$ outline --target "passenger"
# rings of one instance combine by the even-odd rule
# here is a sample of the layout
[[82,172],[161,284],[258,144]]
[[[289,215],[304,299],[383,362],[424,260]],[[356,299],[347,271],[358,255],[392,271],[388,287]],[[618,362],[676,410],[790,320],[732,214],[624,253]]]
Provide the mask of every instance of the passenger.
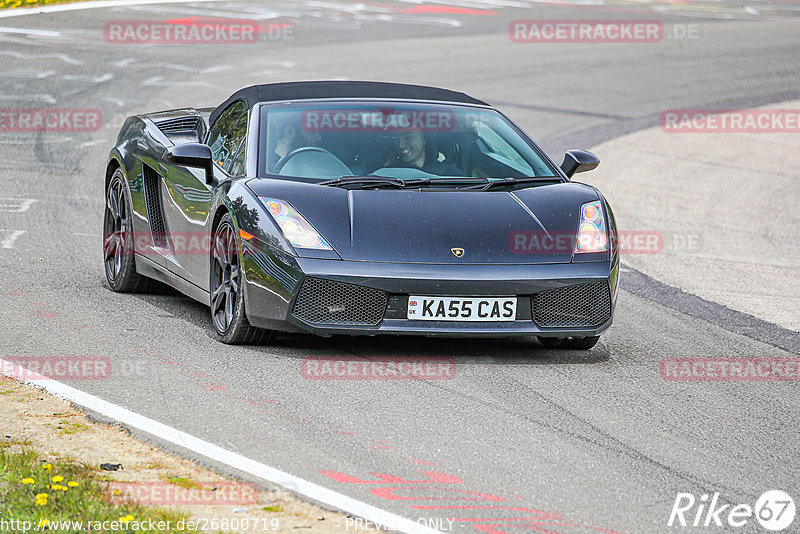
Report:
[[417,168],[427,173],[442,176],[465,176],[464,171],[454,165],[439,161],[439,152],[433,148],[433,144],[428,142],[422,132],[417,130],[399,132],[395,139],[394,146],[396,153],[386,164],[387,167]]

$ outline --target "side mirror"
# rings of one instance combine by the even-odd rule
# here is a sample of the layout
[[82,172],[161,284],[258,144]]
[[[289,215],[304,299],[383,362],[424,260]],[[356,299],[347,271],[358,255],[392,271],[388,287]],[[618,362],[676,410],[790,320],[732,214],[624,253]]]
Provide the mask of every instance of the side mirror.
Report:
[[167,162],[188,167],[201,168],[205,170],[205,179],[207,184],[213,183],[213,161],[210,147],[204,144],[194,143],[188,143],[171,147],[167,149],[165,156]]
[[560,167],[563,172],[570,178],[575,174],[592,170],[596,168],[600,162],[599,158],[594,154],[584,150],[573,149],[566,152],[564,159]]

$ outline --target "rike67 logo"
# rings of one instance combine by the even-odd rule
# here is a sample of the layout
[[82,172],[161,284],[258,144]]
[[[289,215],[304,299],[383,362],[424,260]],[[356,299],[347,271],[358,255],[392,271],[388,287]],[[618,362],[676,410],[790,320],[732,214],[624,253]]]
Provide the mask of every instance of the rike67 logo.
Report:
[[734,505],[721,503],[719,492],[714,492],[710,499],[708,494],[704,494],[697,498],[691,493],[678,493],[672,508],[667,525],[669,527],[722,528],[726,529],[746,527],[754,517],[762,528],[771,531],[783,531],[790,527],[794,521],[796,513],[795,503],[790,495],[780,490],[770,490],[761,495],[756,501],[754,506],[745,503]]

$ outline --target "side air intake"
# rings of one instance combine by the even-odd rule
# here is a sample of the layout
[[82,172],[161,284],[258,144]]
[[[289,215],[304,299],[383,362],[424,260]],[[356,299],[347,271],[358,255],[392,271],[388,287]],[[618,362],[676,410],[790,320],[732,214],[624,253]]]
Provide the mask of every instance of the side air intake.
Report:
[[167,248],[167,239],[161,200],[161,179],[157,172],[148,166],[143,164],[143,176],[146,208],[154,245],[163,248]]

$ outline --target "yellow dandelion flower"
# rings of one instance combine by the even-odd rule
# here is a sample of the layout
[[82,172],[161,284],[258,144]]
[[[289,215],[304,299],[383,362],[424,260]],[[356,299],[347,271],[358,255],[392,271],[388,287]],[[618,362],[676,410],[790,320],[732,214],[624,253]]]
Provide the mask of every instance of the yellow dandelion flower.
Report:
[[49,526],[49,522],[50,523],[48,518],[42,518],[39,520],[38,527],[44,527]]
[[35,483],[35,480],[31,478],[25,478],[20,482],[24,485],[30,485]]
[[42,468],[47,472],[49,473],[52,469],[52,465],[49,463],[45,463],[47,464],[43,464]]
[[115,489],[112,491],[112,495],[116,496],[120,495],[120,491],[119,489]]
[[67,492],[69,488],[65,486],[60,486],[60,490],[63,492]]
[[48,499],[48,494],[47,494],[41,493],[43,494],[38,494],[36,495],[35,504],[37,506],[43,506],[47,505]]
[[125,515],[127,516],[120,517],[119,520],[120,523],[126,523],[130,522],[134,519],[132,515]]
[[61,476],[55,476],[51,478],[52,482],[57,483],[62,481],[65,479]]
[[74,481],[70,481],[67,483],[68,487],[72,487],[72,488],[80,486],[79,485],[79,483]]
[[57,491],[61,489],[62,487],[62,486],[58,484],[53,484],[51,488],[53,491]]

